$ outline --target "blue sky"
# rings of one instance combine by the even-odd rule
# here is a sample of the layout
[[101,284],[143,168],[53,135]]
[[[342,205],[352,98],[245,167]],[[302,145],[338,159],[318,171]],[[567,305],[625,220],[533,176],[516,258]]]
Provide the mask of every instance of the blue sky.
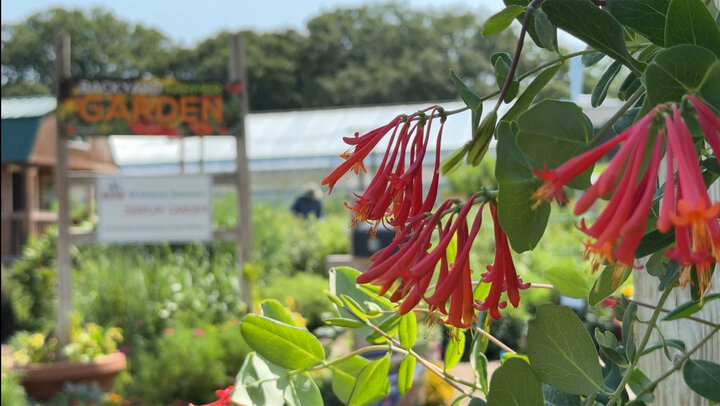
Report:
[[[347,7],[381,2],[377,0],[264,0],[259,1],[239,0],[208,0],[204,1],[192,0],[94,0],[90,1],[74,0],[1,0],[2,23],[12,23],[20,21],[33,13],[53,7],[80,8],[85,10],[98,6],[111,11],[118,16],[131,22],[151,26],[163,32],[175,41],[188,45],[192,45],[223,30],[255,29],[261,31],[271,31],[284,28],[292,28],[302,30],[307,20],[325,11],[331,11],[339,7]],[[493,13],[503,8],[502,0],[403,0],[397,2],[410,8],[431,12],[433,8],[443,7],[477,11],[483,8]]]

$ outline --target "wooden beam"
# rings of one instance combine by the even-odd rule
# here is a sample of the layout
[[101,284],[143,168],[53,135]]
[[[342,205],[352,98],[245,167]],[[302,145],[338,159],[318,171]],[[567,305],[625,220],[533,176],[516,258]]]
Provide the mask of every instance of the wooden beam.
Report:
[[[58,202],[58,224],[57,253],[58,291],[57,328],[58,349],[69,343],[69,320],[72,304],[71,290],[72,280],[71,272],[70,241],[69,229],[70,225],[69,191],[68,172],[68,150],[64,130],[61,125],[61,120],[57,120],[56,143],[55,189]],[[63,80],[70,77],[70,36],[66,34],[60,34],[54,38],[55,58],[55,75],[54,79],[55,95],[60,106],[60,85]]]
[[249,307],[253,306],[250,288],[242,270],[245,262],[251,262],[252,236],[249,167],[246,149],[245,119],[248,109],[247,80],[245,61],[245,42],[242,36],[237,34],[230,37],[229,50],[229,79],[233,82],[241,82],[243,87],[240,119],[240,123],[236,128],[236,165],[237,217],[236,262],[241,273],[240,277],[241,285],[241,297]]

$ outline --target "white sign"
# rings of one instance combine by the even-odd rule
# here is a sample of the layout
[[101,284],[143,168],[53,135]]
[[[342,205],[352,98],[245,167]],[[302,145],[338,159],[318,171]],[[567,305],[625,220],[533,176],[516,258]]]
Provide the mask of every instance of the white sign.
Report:
[[175,175],[170,176],[135,177],[125,176],[106,176],[98,177],[96,186],[99,217],[97,235],[98,241],[115,243],[163,241],[168,242],[209,241],[212,237],[211,197],[212,181],[209,175]]

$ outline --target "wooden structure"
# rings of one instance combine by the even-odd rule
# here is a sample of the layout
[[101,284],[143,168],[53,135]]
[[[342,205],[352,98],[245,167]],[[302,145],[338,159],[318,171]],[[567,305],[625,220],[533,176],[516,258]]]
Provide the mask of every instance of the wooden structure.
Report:
[[[239,35],[230,36],[229,48],[228,75],[231,82],[226,85],[241,89],[240,98],[233,112],[239,122],[231,124],[236,142],[235,170],[230,173],[213,175],[213,182],[217,184],[234,184],[237,195],[237,224],[230,229],[213,230],[213,240],[230,240],[236,242],[236,264],[239,272],[240,290],[239,294],[246,303],[251,304],[252,298],[242,270],[244,264],[251,261],[251,227],[249,187],[250,183],[246,149],[245,128],[245,118],[248,108],[248,98],[245,89],[247,78],[244,58],[245,48],[244,39]],[[98,241],[96,230],[77,233],[71,229],[69,188],[73,185],[84,185],[91,189],[96,181],[96,176],[74,172],[72,165],[72,139],[66,133],[69,127],[64,123],[56,121],[55,144],[53,149],[56,159],[55,183],[58,202],[58,236],[56,245],[58,277],[57,293],[58,301],[56,337],[60,348],[69,342],[69,321],[71,309],[72,269],[70,250],[72,244],[94,243]],[[59,104],[62,100],[62,88],[70,78],[70,55],[71,40],[69,35],[62,34],[55,37],[54,43],[55,55],[55,89]],[[96,126],[97,135],[110,135],[111,133]],[[173,135],[161,130],[153,135]],[[132,134],[143,134],[131,128]],[[180,162],[181,172],[184,172],[184,163]],[[86,124],[92,124],[92,120],[86,120]],[[105,141],[105,137],[96,137]],[[58,110],[63,111],[62,104]]]
[[[43,232],[48,225],[57,221],[57,214],[51,210],[55,197],[55,185],[54,178],[56,163],[56,132],[55,101],[51,95],[38,97],[8,98],[2,100],[2,160],[1,164],[2,206],[2,241],[1,248],[3,262],[10,260],[19,254],[28,237]],[[69,141],[69,165],[72,170],[88,172],[115,172],[117,168],[113,160],[109,144],[105,137],[87,140],[77,139]],[[93,195],[92,190],[86,190],[88,208],[92,209]]]

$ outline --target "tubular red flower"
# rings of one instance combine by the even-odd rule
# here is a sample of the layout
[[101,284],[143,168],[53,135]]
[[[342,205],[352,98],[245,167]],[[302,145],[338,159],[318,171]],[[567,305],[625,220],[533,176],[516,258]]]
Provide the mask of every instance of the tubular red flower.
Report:
[[[700,288],[704,290],[709,280],[713,263],[720,262],[720,202],[710,200],[702,175],[692,136],[677,107],[673,105],[671,114],[666,113],[670,106],[660,105],[613,140],[576,157],[552,171],[535,171],[546,183],[534,194],[535,199],[563,201],[562,187],[605,154],[613,146],[623,143],[607,168],[578,200],[575,206],[575,214],[582,214],[590,208],[598,198],[610,196],[607,205],[592,226],[586,226],[584,218],[578,227],[591,238],[585,242],[585,257],[590,259],[594,269],[606,262],[615,265],[634,266],[634,256],[643,236],[654,197],[663,147],[667,149],[666,160],[666,178],[657,223],[658,230],[665,233],[675,231],[675,246],[665,254],[679,263],[683,269],[680,282],[689,282],[691,267],[697,269]],[[720,121],[710,108],[693,96],[686,96],[692,103],[700,126],[708,143],[716,155],[720,149]],[[663,120],[654,120],[662,114]]]
[[[198,406],[228,406],[234,404],[231,399],[232,393],[234,389],[234,385],[231,385],[226,388],[221,390],[216,390],[215,392],[219,399],[213,402],[203,405]],[[195,406],[194,404],[190,403],[189,406]]]
[[[345,203],[353,214],[352,223],[367,222],[372,225],[371,234],[384,222],[399,231],[405,227],[409,219],[419,214],[429,212],[436,202],[439,178],[440,149],[443,127],[442,123],[435,137],[436,146],[434,171],[427,194],[423,192],[423,172],[422,165],[433,133],[432,124],[439,107],[429,107],[421,112],[413,114],[405,118],[399,116],[387,125],[360,136],[343,138],[351,147],[342,157],[347,159],[321,182],[329,186],[331,191],[338,179],[351,170],[357,173],[365,168],[362,161],[379,142],[384,137],[391,134],[385,154],[377,172],[364,192],[356,195],[354,204]],[[430,110],[429,116],[424,114]]]
[[497,209],[494,204],[490,204],[490,209],[494,225],[495,243],[495,258],[493,264],[486,267],[487,272],[483,274],[483,282],[491,284],[489,292],[485,299],[476,301],[476,308],[479,310],[488,310],[490,315],[495,319],[501,319],[499,309],[508,306],[505,301],[500,302],[501,294],[505,292],[510,302],[514,307],[518,306],[520,298],[519,293],[519,289],[526,289],[531,285],[528,283],[523,283],[521,279],[517,276],[506,235],[504,231],[501,227],[497,215]]

